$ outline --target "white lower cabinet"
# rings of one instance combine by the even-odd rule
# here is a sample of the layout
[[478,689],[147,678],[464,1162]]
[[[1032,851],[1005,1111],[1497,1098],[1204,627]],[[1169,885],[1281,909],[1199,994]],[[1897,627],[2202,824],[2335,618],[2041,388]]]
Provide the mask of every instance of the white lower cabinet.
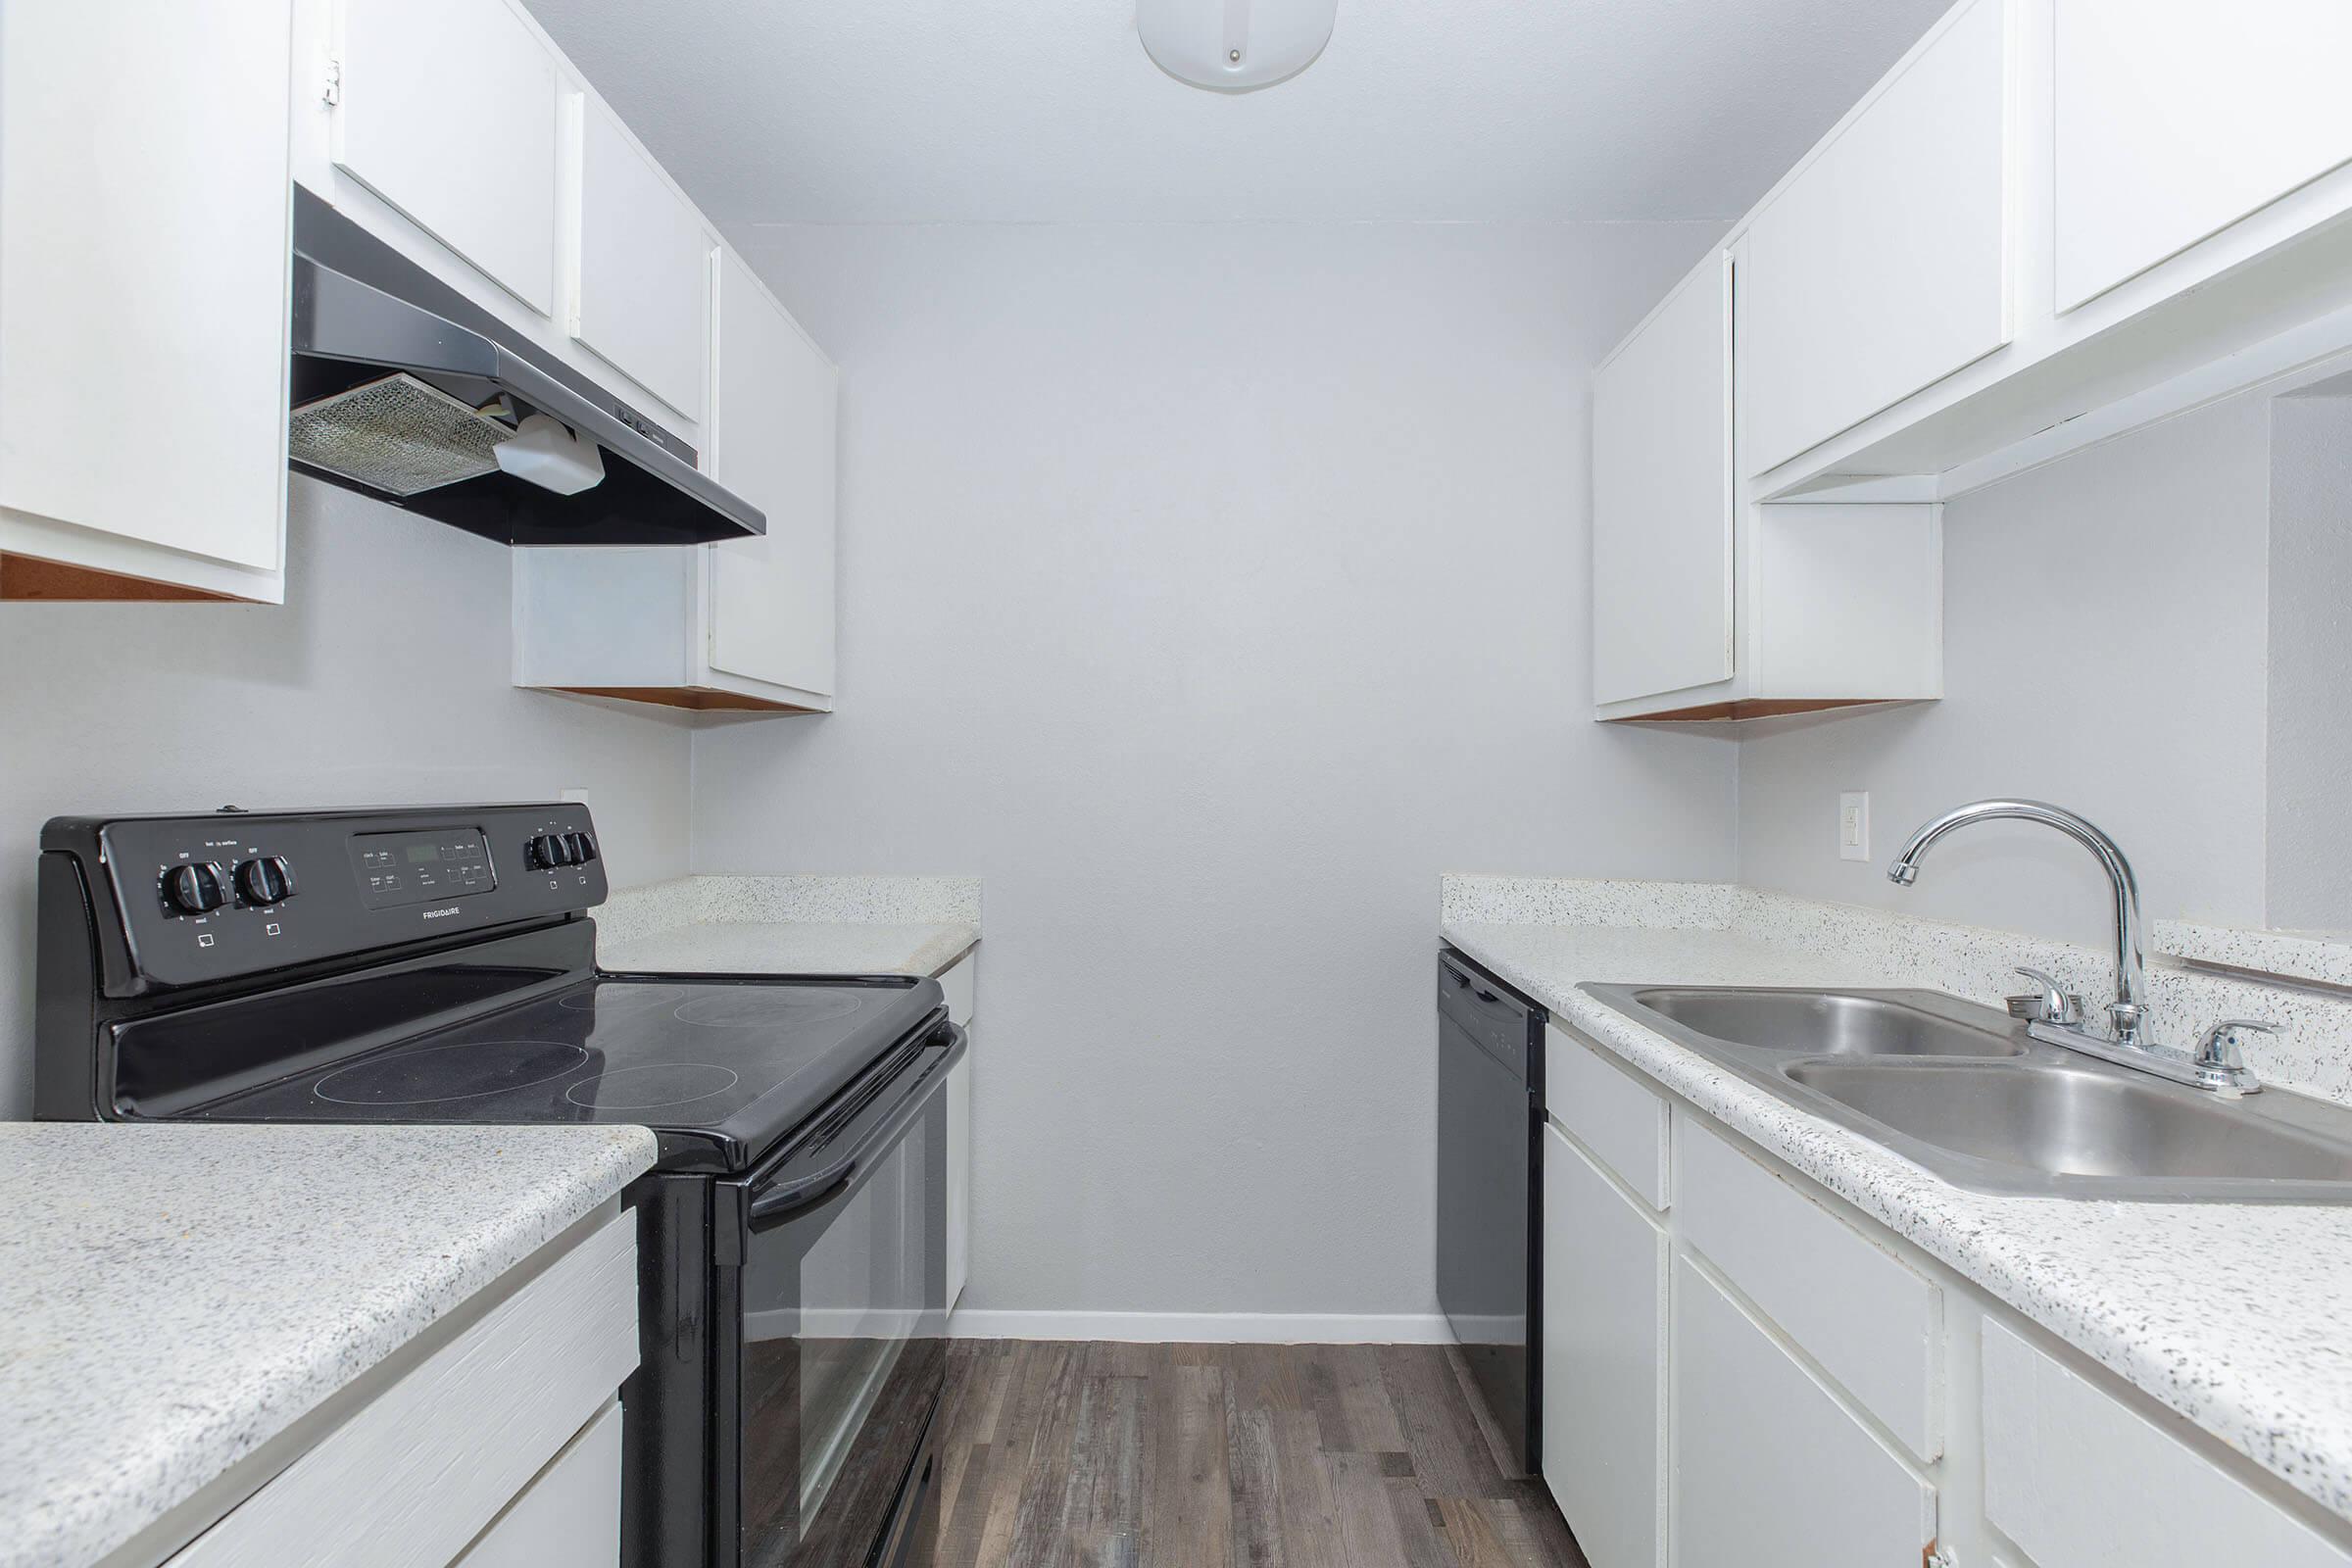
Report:
[[[2283,1483],[2054,1340],[1945,1265],[1557,1023],[1547,1036],[1541,1339],[1541,1471],[1593,1568],[2352,1568],[2352,1526],[2292,1497]],[[1628,1178],[1657,1172],[1661,1143],[1667,1155],[1657,1196]]]
[[946,1088],[948,1122],[947,1151],[947,1191],[946,1303],[953,1310],[969,1279],[970,1221],[971,1059],[968,1054],[951,1070]]
[[619,1560],[622,1410],[616,1400],[607,1406],[474,1543],[453,1568],[541,1568],[558,1563],[569,1568],[603,1568]]
[[1671,1525],[1675,1563],[1690,1568],[1740,1562],[1761,1568],[1879,1568],[1919,1562],[1936,1535],[1936,1491],[1913,1473],[1757,1321],[1685,1256],[1674,1264]]
[[1941,1452],[1940,1303],[1937,1289],[1921,1274],[1695,1119],[1685,1117],[1676,1140],[1677,1216],[1681,1240],[1731,1283],[1793,1346],[1923,1462]]
[[[971,1127],[971,1098],[973,1059],[977,1047],[975,1038],[961,1060],[951,1070],[946,1087],[948,1127],[946,1156],[947,1172],[946,1304],[953,1310],[968,1280],[971,1225],[970,1187],[972,1157]],[[947,994],[951,1021],[965,1028],[969,1036],[976,1005],[977,954],[968,954],[938,978]]]
[[2346,1568],[2352,1552],[2330,1543],[2210,1459],[2035,1347],[2021,1332],[1988,1323],[1982,1340],[1985,1515],[1989,1523],[2029,1555],[2035,1568],[2145,1568],[2157,1564],[2258,1564],[2265,1568]]
[[636,1218],[622,1209],[538,1266],[520,1286],[493,1285],[489,1294],[509,1291],[419,1360],[396,1373],[377,1368],[336,1398],[349,1406],[290,1462],[169,1560],[172,1568],[261,1568],[292,1563],[350,1565],[354,1568],[505,1568],[510,1564],[608,1565],[617,1560],[620,1427],[616,1390],[638,1364]]
[[1546,1127],[1544,1142],[1544,1208],[1546,1232],[1542,1283],[1541,1469],[1592,1568],[1654,1568],[1664,1560],[1660,1495],[1668,1244],[1662,1224],[1607,1178],[1554,1127]]

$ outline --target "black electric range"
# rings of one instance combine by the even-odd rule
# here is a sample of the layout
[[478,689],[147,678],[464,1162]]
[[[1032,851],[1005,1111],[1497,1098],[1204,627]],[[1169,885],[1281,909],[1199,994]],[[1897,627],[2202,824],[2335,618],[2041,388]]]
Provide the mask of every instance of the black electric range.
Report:
[[825,1568],[914,1560],[931,1536],[932,1422],[945,1375],[945,1074],[965,1048],[935,980],[604,973],[595,966],[592,909],[607,894],[600,848],[585,806],[555,805],[57,819],[42,834],[35,1107],[43,1118],[264,1122],[646,1125],[658,1136],[659,1161],[626,1195],[640,1226],[642,1359],[623,1394],[625,1562]]

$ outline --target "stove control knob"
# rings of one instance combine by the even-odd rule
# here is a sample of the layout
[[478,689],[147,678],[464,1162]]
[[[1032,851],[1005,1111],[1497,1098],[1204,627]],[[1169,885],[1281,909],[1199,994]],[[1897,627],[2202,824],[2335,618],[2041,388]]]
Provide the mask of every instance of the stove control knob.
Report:
[[283,857],[268,856],[242,861],[235,867],[234,875],[236,889],[246,902],[256,905],[275,905],[293,897],[297,891],[296,882],[289,863]]
[[568,851],[564,834],[552,833],[534,837],[529,844],[529,856],[532,863],[541,868],[554,868],[569,863]]
[[569,858],[566,863],[584,864],[594,861],[598,857],[598,852],[592,837],[587,832],[573,831],[563,835]]
[[220,866],[210,861],[174,865],[164,873],[163,890],[166,901],[175,913],[185,915],[196,915],[208,913],[222,906],[227,897]]

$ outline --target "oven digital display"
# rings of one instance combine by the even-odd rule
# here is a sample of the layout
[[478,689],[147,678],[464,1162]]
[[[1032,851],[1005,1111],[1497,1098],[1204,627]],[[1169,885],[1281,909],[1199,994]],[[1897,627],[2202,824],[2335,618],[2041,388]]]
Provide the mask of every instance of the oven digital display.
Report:
[[448,828],[428,831],[360,835],[350,840],[354,870],[363,903],[369,908],[393,907],[491,891],[497,885],[484,834],[475,828]]

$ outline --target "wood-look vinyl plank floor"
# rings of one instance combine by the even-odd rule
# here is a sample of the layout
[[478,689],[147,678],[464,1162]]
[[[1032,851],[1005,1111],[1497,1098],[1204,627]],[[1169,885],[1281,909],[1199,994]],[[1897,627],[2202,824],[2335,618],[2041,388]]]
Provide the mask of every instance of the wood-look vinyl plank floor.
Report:
[[1508,1476],[1491,1425],[1474,1403],[1457,1354],[1446,1347],[1191,1346],[967,1341],[953,1346],[943,1422],[938,1568],[1588,1568],[1541,1482]]

